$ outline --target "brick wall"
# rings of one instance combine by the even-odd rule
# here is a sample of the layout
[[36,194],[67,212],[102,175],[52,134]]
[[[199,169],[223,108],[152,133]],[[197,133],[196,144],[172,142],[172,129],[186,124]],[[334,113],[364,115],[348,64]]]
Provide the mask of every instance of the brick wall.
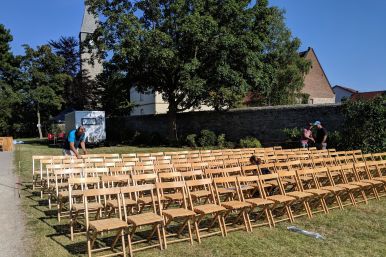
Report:
[[[276,142],[282,142],[286,140],[286,136],[282,131],[283,128],[303,127],[307,121],[311,121],[320,120],[329,131],[338,130],[342,122],[343,118],[339,104],[326,104],[322,105],[298,105],[292,106],[258,107],[238,109],[223,112],[204,111],[200,112],[181,113],[177,115],[178,135],[184,137],[188,134],[194,133],[198,133],[203,129],[213,130],[216,134],[225,133],[228,140],[237,141],[241,138],[247,136],[254,136],[261,140],[264,144],[269,145]],[[136,131],[150,133],[157,133],[166,137],[168,134],[168,120],[166,115],[162,114],[158,115],[134,116],[107,118],[107,137],[111,140],[125,140]]]

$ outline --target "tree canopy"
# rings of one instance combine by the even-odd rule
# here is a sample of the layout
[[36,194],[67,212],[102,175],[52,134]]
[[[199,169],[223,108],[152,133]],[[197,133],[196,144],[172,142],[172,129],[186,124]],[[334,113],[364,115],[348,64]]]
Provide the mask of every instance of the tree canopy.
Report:
[[270,7],[267,0],[250,1],[244,0],[192,0],[186,1],[168,0],[111,1],[99,0],[88,0],[89,10],[104,18],[93,36],[93,40],[103,58],[110,54],[110,61],[126,78],[126,87],[136,87],[139,92],[149,91],[161,93],[164,100],[168,102],[171,128],[171,139],[176,138],[176,113],[198,107],[205,104],[217,110],[227,109],[237,106],[249,91],[255,91],[264,96],[267,103],[289,102],[289,95],[295,95],[303,85],[303,74],[307,71],[307,62],[301,59],[297,53],[300,43],[299,39],[293,39],[283,20],[283,12],[275,7]]

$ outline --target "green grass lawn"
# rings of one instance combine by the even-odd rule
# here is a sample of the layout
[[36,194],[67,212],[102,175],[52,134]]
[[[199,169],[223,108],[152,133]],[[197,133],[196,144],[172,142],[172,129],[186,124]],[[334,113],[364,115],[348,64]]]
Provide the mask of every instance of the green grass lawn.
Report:
[[[358,208],[348,207],[344,210],[333,210],[329,215],[317,214],[311,221],[304,217],[296,219],[294,225],[311,231],[315,231],[325,236],[327,240],[319,240],[291,232],[286,229],[289,223],[279,223],[276,228],[270,229],[266,227],[254,228],[252,233],[241,231],[229,233],[227,238],[216,236],[203,239],[202,244],[196,243],[192,246],[186,242],[171,245],[164,251],[153,249],[142,252],[136,253],[135,256],[234,256],[362,256],[386,256],[386,197],[380,201],[371,200],[368,205],[360,204]],[[41,200],[39,194],[32,192],[31,186],[32,174],[32,155],[52,155],[61,154],[61,148],[50,148],[44,145],[28,143],[23,145],[18,145],[15,151],[15,161],[16,171],[20,173],[20,177],[23,184],[21,193],[22,197],[22,207],[25,211],[27,230],[27,239],[30,243],[31,255],[40,257],[47,256],[63,257],[68,256],[85,256],[86,251],[85,236],[78,236],[73,243],[67,235],[68,227],[68,222],[65,218],[59,225],[55,210],[50,211],[45,200]],[[177,148],[144,148],[121,146],[123,147],[104,147],[91,149],[89,153],[118,153],[141,152],[175,151]]]

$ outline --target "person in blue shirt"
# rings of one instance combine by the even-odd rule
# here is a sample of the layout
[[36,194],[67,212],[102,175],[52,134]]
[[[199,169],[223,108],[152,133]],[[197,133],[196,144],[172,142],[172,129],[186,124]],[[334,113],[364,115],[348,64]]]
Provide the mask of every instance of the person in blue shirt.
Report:
[[66,155],[77,156],[75,157],[79,158],[79,154],[78,150],[79,146],[80,145],[83,151],[83,154],[87,155],[87,152],[85,144],[85,137],[86,139],[85,130],[85,126],[81,126],[77,129],[71,130],[68,134],[65,140],[64,145],[63,154]]

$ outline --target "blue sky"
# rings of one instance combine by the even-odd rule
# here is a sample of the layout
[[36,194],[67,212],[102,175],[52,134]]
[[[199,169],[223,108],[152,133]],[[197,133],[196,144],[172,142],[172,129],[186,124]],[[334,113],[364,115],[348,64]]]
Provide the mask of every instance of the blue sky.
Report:
[[[286,23],[296,37],[300,38],[302,42],[301,50],[305,50],[309,46],[313,47],[332,85],[344,85],[362,91],[386,90],[386,0],[370,0],[366,1],[354,0],[270,0],[271,4],[286,9]],[[50,40],[57,39],[61,36],[78,36],[81,24],[83,12],[83,0],[1,0],[0,17],[0,22],[10,29],[14,39],[12,46],[14,53],[23,54],[22,44],[28,44],[34,47],[45,43]]]

